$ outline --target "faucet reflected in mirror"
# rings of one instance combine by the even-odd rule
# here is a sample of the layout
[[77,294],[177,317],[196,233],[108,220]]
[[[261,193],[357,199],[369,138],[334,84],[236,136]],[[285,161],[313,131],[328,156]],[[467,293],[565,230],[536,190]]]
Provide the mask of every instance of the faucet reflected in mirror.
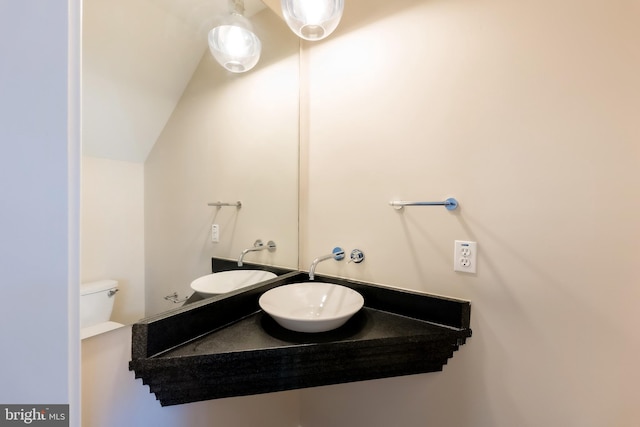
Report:
[[270,252],[276,251],[276,244],[272,240],[268,241],[266,245],[262,242],[263,241],[259,239],[254,242],[254,246],[252,248],[248,248],[242,251],[237,263],[238,267],[242,267],[244,258],[249,252],[261,251],[266,249]]
[[[211,257],[236,260],[248,241],[253,241],[256,234],[267,233],[283,246],[268,259],[277,267],[298,268],[298,207],[299,39],[282,20],[259,0],[245,0],[245,11],[262,41],[261,60],[251,72],[239,75],[227,72],[217,64],[208,49],[207,36],[213,17],[228,10],[228,0],[213,0],[203,5],[196,16],[184,0],[109,1],[83,0],[82,109],[81,282],[90,282],[110,278],[118,281],[120,291],[114,304],[112,319],[125,325],[176,307],[172,299],[164,296],[180,295],[180,300],[194,292],[189,285],[195,278],[211,273]],[[242,197],[242,209],[212,209],[206,205],[213,193],[227,201]],[[220,225],[220,242],[213,243],[209,231],[213,222]],[[269,114],[265,114],[264,105],[271,105]],[[271,250],[268,242],[262,249]]]

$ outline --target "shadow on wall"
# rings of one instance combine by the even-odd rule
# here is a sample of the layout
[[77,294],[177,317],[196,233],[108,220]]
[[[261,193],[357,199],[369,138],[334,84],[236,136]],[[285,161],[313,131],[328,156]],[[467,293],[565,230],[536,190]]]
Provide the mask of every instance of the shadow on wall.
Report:
[[82,341],[82,360],[81,364],[82,392],[82,425],[92,427],[135,426],[172,427],[244,427],[249,426],[272,427],[299,427],[299,395],[297,391],[207,401],[169,407],[162,407],[141,380],[135,380],[133,372],[128,371],[128,363],[131,357],[131,326],[126,326]]

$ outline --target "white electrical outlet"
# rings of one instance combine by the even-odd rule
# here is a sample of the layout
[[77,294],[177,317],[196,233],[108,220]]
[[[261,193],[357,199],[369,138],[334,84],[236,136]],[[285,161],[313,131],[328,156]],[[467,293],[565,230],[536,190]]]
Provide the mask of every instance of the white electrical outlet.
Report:
[[211,233],[211,241],[214,243],[219,243],[220,235],[220,233],[219,224],[212,224]]
[[456,240],[454,243],[454,271],[470,273],[476,273],[477,255],[477,242],[461,241]]

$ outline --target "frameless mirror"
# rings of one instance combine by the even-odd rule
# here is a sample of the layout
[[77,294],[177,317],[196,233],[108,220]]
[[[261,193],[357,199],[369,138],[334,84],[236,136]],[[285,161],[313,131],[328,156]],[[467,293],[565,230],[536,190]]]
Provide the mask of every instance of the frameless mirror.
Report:
[[[191,294],[190,281],[211,272],[211,257],[235,259],[258,239],[277,242],[277,250],[250,253],[244,261],[296,269],[298,265],[298,65],[299,41],[278,16],[257,0],[245,0],[245,11],[262,43],[262,54],[258,65],[248,73],[232,74],[215,62],[207,47],[207,33],[216,15],[227,11],[228,0],[84,0],[83,9],[82,212],[81,235],[81,278],[83,283],[112,278],[119,283],[110,320],[124,324],[176,307]],[[242,208],[208,206],[215,201],[242,202]],[[219,243],[212,242],[212,224],[219,226]]]

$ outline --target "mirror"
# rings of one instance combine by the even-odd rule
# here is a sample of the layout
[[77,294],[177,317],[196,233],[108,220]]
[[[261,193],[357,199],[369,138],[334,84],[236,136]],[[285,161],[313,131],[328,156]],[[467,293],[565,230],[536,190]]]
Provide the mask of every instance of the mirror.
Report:
[[[253,252],[244,261],[289,268],[298,268],[298,65],[299,41],[279,17],[257,0],[245,0],[246,13],[262,42],[262,55],[257,67],[245,74],[231,74],[218,65],[208,51],[206,35],[216,14],[226,12],[228,0],[83,0],[83,85],[81,231],[81,282],[116,279],[119,286],[110,320],[124,324],[176,307],[191,294],[190,281],[211,272],[211,257],[236,259],[244,249],[251,247],[256,239],[276,241],[278,250]],[[242,207],[211,207],[208,202],[242,202]],[[211,242],[211,225],[219,224],[220,243]],[[178,304],[164,297],[175,294]]]

